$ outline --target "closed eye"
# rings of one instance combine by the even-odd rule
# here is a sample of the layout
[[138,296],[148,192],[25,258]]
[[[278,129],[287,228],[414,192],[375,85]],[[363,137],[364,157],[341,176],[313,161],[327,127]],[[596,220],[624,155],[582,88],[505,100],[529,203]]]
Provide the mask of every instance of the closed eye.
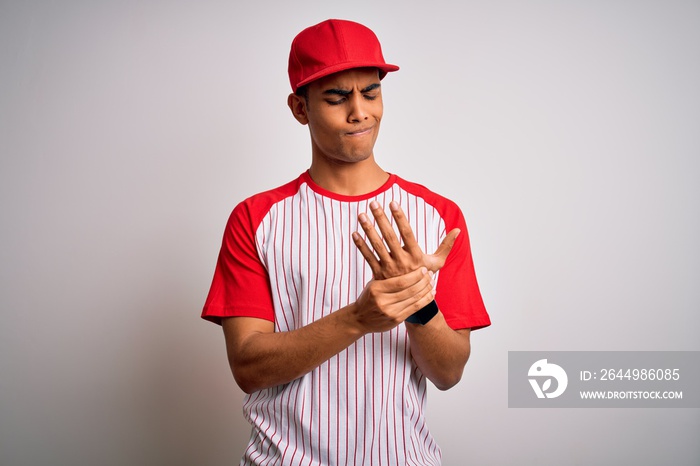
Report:
[[370,85],[361,90],[362,93],[365,98],[366,99],[371,101],[376,99],[380,92],[381,86],[379,83],[374,83]]
[[[348,97],[353,92],[350,90],[333,88],[325,90],[323,94],[327,96],[336,96],[340,97],[336,99],[327,99],[326,102],[330,105],[339,105],[346,102]],[[360,90],[364,98],[369,101],[375,100],[379,94],[379,90],[381,86],[379,83],[374,83]],[[375,92],[370,94],[373,90]]]
[[[348,98],[343,98],[335,100],[326,100],[326,102],[330,105],[339,105],[346,102]],[[375,101],[378,96],[379,95],[375,95],[363,94],[363,96],[366,100],[371,101]]]

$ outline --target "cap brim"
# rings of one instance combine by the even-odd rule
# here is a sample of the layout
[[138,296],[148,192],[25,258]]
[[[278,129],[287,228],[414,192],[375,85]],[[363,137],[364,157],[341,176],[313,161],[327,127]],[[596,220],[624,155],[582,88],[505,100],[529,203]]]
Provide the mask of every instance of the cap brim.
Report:
[[399,70],[398,66],[391,64],[382,63],[378,64],[375,62],[347,62],[339,64],[322,69],[296,84],[294,91],[298,90],[298,88],[324,77],[339,72],[357,68],[376,68],[380,70],[380,79],[382,79],[387,73]]

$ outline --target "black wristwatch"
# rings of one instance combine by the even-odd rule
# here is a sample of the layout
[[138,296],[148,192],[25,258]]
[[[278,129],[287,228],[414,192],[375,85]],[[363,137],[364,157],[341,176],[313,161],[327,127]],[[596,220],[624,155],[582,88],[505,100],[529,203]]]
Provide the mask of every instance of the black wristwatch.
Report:
[[435,300],[433,300],[427,305],[407,318],[405,321],[410,323],[424,325],[430,321],[437,314],[439,310]]

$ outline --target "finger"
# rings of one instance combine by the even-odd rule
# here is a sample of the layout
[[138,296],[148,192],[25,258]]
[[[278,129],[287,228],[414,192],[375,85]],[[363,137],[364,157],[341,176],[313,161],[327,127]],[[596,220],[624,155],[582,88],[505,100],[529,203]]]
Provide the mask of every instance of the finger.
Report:
[[392,300],[395,302],[402,301],[411,297],[427,285],[432,286],[432,279],[426,267],[422,267],[411,272],[399,276],[388,278],[377,283],[383,293],[393,295]]
[[409,223],[400,206],[397,202],[393,201],[390,203],[390,207],[393,217],[396,222],[398,229],[404,244],[405,249],[410,252],[418,251],[422,254]]
[[[416,293],[397,303],[397,305],[403,308],[401,312],[400,318],[404,320],[414,313],[426,306],[432,301],[434,300],[436,293],[435,289],[430,282],[425,286],[417,290]],[[423,285],[423,282],[419,283]]]
[[431,287],[428,292],[424,294],[417,298],[414,302],[407,306],[405,310],[406,312],[404,319],[425,307],[435,300],[436,292],[435,288]]
[[358,217],[359,222],[368,239],[380,261],[387,262],[391,262],[392,260],[391,256],[379,234],[374,227],[366,214],[362,213]]
[[380,278],[381,266],[379,262],[374,254],[366,243],[361,236],[357,232],[353,232],[352,237],[355,244],[366,261],[369,265],[372,271],[375,278]]
[[438,268],[434,270],[431,266],[431,270],[436,271],[443,266],[446,260],[454,245],[457,238],[461,231],[457,228],[450,231],[445,238],[441,243],[438,248],[433,255],[434,260],[435,258],[434,265]]
[[389,220],[378,202],[372,201],[370,204],[371,211],[376,221],[377,226],[382,235],[384,241],[389,249],[389,253],[394,257],[401,252],[401,244],[393,229]]
[[[425,306],[433,299],[434,295],[430,274],[424,266],[417,270],[400,276],[378,281],[371,281],[368,285],[371,289],[368,295],[373,296],[374,301],[383,314],[389,317],[397,323],[402,321],[412,313]],[[407,307],[411,312],[407,313]]]

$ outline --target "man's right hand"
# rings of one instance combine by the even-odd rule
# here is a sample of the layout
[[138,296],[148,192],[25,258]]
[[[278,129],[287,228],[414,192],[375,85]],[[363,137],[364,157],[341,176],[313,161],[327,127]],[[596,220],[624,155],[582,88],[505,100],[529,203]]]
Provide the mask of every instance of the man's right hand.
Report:
[[435,291],[432,284],[432,274],[425,267],[421,267],[407,274],[381,280],[371,280],[365,287],[352,308],[351,316],[355,320],[363,334],[387,331],[397,326],[408,317],[434,300]]
[[276,332],[272,321],[249,317],[233,317],[224,319],[223,324],[230,366],[237,383],[247,393],[289,382],[305,374],[346,348],[366,334],[390,330],[397,326],[409,316],[432,301],[434,295],[430,274],[425,266],[407,274],[383,280],[371,280],[355,302],[306,325],[290,331]]

